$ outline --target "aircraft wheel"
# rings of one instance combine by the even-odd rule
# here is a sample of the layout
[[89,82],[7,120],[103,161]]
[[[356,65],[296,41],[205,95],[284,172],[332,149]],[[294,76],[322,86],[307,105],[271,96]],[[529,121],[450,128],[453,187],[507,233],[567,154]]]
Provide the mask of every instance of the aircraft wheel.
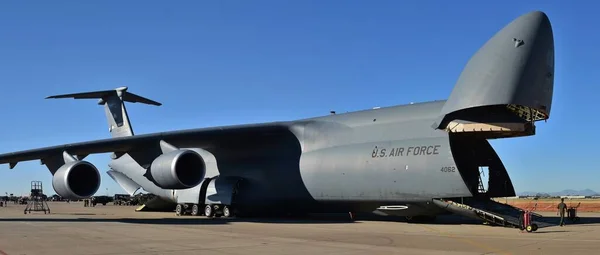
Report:
[[532,231],[534,232],[538,230],[538,225],[536,224],[532,224]]
[[215,211],[213,209],[211,205],[206,205],[204,211],[204,215],[207,217],[213,217],[215,215]]
[[176,209],[176,214],[177,216],[181,216],[182,215],[183,207],[181,204],[177,204]]
[[199,214],[198,210],[199,211],[198,205],[196,204],[195,203],[192,207],[191,215],[193,216],[197,216]]
[[223,209],[223,216],[226,217],[232,217],[232,213],[229,206],[224,206]]
[[532,232],[533,230],[533,226],[532,225],[528,225],[526,228],[527,233],[528,232]]

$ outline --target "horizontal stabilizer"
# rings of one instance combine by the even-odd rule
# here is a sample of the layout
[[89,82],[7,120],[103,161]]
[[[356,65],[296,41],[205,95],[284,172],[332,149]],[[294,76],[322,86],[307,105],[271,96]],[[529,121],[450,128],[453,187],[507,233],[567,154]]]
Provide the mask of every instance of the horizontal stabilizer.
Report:
[[75,99],[101,99],[99,104],[103,104],[106,99],[111,96],[116,95],[120,97],[122,101],[136,103],[141,103],[158,106],[163,105],[160,103],[141,96],[128,92],[127,91],[127,87],[121,87],[114,90],[97,91],[67,94],[57,95],[46,97],[46,99],[74,98]]

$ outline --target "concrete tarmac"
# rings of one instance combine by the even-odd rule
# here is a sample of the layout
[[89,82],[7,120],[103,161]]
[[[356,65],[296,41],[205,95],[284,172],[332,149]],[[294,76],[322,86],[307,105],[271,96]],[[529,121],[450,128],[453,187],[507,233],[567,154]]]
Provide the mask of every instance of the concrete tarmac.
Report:
[[[232,219],[185,216],[177,217],[174,213],[134,212],[135,206],[108,206],[84,207],[82,203],[49,202],[51,213],[35,212],[24,214],[25,205],[10,204],[6,207],[0,207],[0,255],[75,254],[200,254],[204,255],[217,254],[296,254],[301,255],[318,254],[491,254],[595,254],[600,247],[600,213],[582,213],[580,223],[561,227],[557,226],[542,228],[532,234],[515,229],[487,226],[474,221],[451,216],[440,217],[437,224],[411,224],[390,218],[372,217],[351,222],[345,217],[321,217],[305,219]],[[555,213],[546,214],[549,217],[556,217]]]

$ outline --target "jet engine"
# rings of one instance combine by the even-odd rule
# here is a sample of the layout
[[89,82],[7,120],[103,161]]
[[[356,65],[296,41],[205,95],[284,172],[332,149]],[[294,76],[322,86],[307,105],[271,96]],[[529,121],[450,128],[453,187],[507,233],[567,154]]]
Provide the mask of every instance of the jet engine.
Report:
[[100,186],[101,181],[99,172],[94,165],[86,161],[73,161],[65,164],[58,169],[53,175],[52,184],[56,193],[62,197],[68,199],[82,199],[91,197],[96,193]]
[[150,169],[150,174],[158,186],[164,189],[184,189],[196,186],[203,180],[206,172],[206,165],[204,159],[197,152],[190,150],[182,150],[178,149],[161,155],[152,162]]

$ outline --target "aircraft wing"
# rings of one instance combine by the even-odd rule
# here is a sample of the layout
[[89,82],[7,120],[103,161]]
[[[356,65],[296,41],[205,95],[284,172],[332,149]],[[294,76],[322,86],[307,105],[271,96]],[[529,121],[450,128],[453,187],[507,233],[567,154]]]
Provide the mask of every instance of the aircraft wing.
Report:
[[230,141],[235,137],[253,137],[283,131],[289,131],[289,126],[287,122],[270,122],[272,123],[251,124],[192,129],[177,131],[164,132],[113,138],[54,146],[29,150],[0,154],[0,164],[10,163],[10,169],[14,168],[18,162],[47,158],[56,155],[60,155],[64,150],[72,155],[85,156],[96,153],[119,152],[126,152],[134,148],[151,143],[157,143],[161,140],[172,141],[190,141],[188,140],[200,141],[207,146],[218,146],[220,141]]

